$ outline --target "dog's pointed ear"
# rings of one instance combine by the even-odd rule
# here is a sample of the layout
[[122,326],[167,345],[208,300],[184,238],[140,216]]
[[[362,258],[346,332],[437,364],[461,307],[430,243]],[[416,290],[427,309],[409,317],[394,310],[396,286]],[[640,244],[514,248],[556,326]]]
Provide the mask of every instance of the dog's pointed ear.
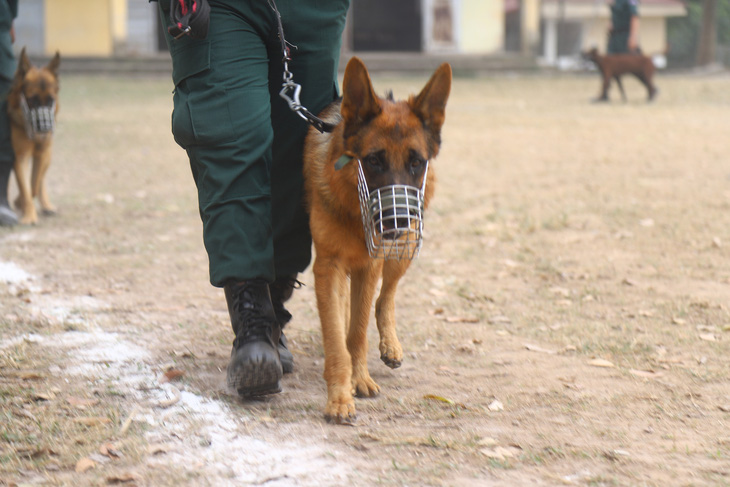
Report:
[[58,77],[58,69],[60,65],[60,52],[58,51],[57,50],[54,56],[49,62],[46,68],[49,71],[56,77]]
[[341,114],[345,123],[346,134],[355,131],[363,125],[374,118],[382,112],[382,107],[378,98],[375,94],[367,69],[359,58],[353,56],[348,63],[345,72],[343,82],[343,97],[341,107]]
[[440,131],[445,119],[445,108],[450,93],[452,77],[452,71],[449,63],[444,63],[436,70],[426,85],[418,95],[409,99],[408,103],[412,110],[423,122],[426,127],[436,138],[436,140],[440,140]]
[[18,74],[23,78],[27,72],[33,67],[26,53],[26,49],[27,48],[23,47],[20,54],[18,65]]

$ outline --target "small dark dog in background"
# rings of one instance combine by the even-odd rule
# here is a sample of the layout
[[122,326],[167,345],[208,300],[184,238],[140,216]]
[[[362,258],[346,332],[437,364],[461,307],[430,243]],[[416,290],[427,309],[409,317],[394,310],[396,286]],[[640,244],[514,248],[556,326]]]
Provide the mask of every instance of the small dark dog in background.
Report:
[[634,53],[626,53],[601,55],[596,48],[592,48],[591,50],[583,54],[584,58],[595,63],[602,76],[602,90],[600,96],[593,101],[599,102],[608,101],[608,92],[611,79],[615,79],[621,93],[623,101],[627,99],[621,80],[621,76],[625,74],[632,74],[638,78],[647,89],[648,93],[648,101],[652,101],[655,97],[658,91],[653,83],[653,77],[655,70],[655,66],[652,59],[638,51]]

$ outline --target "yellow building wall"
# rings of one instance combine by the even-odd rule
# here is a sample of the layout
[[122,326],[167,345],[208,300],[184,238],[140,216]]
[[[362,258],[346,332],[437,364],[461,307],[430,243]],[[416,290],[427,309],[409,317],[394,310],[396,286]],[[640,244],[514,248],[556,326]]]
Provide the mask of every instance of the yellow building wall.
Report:
[[112,6],[112,25],[113,33],[112,31],[113,40],[120,43],[126,41],[128,34],[128,21],[127,23],[128,5],[127,0],[111,0]]
[[45,4],[46,22],[46,54],[51,55],[58,49],[63,56],[109,56],[113,54],[113,30],[112,21],[113,15],[112,0],[46,0]]
[[[667,48],[666,33],[666,19],[662,17],[640,17],[639,44],[643,52],[648,55],[664,54]],[[601,53],[605,53],[607,48],[609,19],[590,19],[583,22],[583,37],[582,44],[584,51],[596,46]]]
[[504,28],[505,24],[503,0],[461,0],[461,27],[459,47],[459,51],[465,53],[489,53],[502,52],[504,43]]

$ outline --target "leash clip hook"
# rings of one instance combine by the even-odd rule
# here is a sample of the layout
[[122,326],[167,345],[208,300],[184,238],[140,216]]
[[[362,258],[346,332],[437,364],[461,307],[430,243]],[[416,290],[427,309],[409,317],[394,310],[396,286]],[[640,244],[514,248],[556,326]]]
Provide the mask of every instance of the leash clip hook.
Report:
[[188,34],[191,30],[191,28],[189,24],[188,26],[177,35],[173,38],[176,40],[177,40],[181,39],[184,36]]

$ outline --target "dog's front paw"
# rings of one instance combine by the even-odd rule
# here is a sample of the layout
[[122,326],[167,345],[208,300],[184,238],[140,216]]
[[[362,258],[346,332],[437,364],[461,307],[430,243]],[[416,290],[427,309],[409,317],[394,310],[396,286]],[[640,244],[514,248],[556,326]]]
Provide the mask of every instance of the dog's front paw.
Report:
[[380,344],[381,360],[389,367],[394,369],[400,367],[402,363],[403,357],[403,353],[402,348],[399,343],[391,344],[381,342]]
[[19,222],[22,225],[36,225],[38,220],[37,215],[29,216],[23,215]]
[[340,400],[328,400],[328,401],[325,411],[325,418],[328,422],[338,424],[352,424],[356,419],[356,414],[354,400],[350,397],[349,401],[344,399]]
[[353,377],[352,380],[353,394],[358,397],[373,397],[378,395],[380,391],[380,388],[376,382],[368,375],[367,376]]

